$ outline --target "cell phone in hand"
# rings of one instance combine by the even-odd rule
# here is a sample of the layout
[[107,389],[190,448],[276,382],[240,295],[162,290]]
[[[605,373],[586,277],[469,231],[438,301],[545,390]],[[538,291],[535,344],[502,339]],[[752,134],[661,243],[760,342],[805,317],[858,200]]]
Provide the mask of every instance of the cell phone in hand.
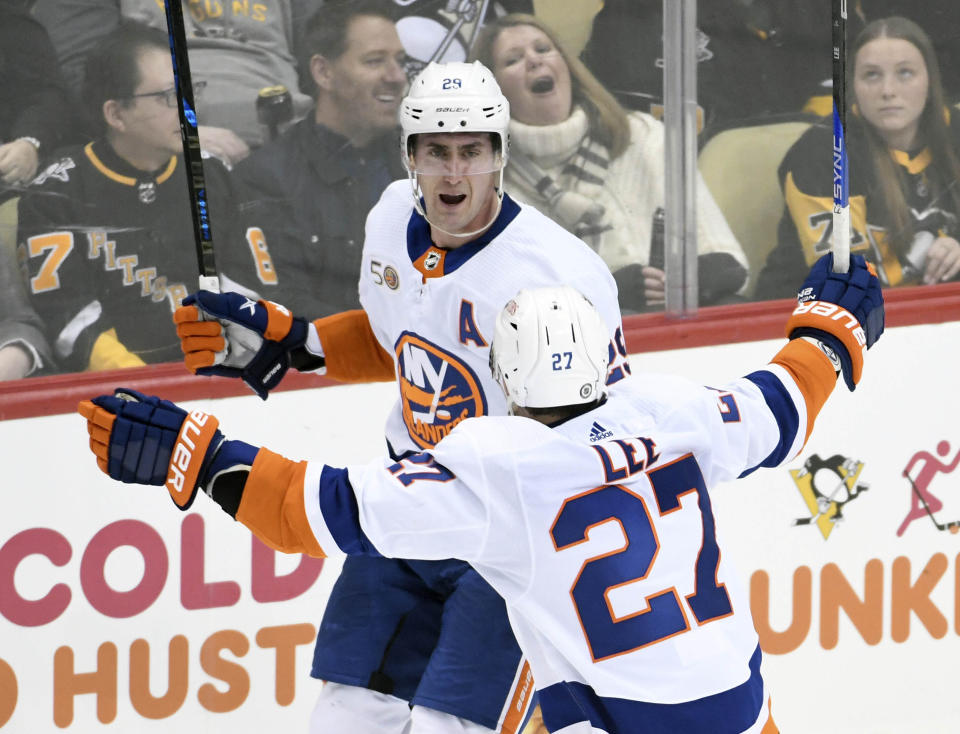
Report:
[[652,221],[650,247],[650,254],[648,260],[648,266],[664,271],[665,261],[665,212],[663,207],[658,207],[653,215]]

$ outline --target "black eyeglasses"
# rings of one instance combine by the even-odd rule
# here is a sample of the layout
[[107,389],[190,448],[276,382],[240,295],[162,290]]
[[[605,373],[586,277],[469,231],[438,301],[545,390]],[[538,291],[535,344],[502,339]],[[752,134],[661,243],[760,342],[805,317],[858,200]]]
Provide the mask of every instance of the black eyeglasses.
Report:
[[[128,95],[130,99],[137,98],[153,97],[162,98],[166,106],[172,108],[177,108],[178,104],[176,86],[165,90],[154,92]],[[207,85],[207,81],[200,80],[193,82],[192,88],[195,98],[200,96]]]

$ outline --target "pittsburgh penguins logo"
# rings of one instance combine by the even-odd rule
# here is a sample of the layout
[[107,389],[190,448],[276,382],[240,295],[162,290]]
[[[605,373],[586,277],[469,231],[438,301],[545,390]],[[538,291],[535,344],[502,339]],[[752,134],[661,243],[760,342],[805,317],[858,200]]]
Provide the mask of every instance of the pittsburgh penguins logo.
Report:
[[843,510],[845,505],[869,489],[869,484],[859,481],[864,466],[862,462],[838,454],[825,459],[814,453],[805,462],[803,468],[789,471],[810,512],[810,516],[794,520],[793,525],[816,525],[826,541],[834,526],[844,519]]
[[403,419],[413,443],[424,449],[432,448],[458,424],[469,417],[485,415],[487,411],[486,401],[478,378],[471,368],[454,355],[413,333],[404,332],[396,342],[396,350]]

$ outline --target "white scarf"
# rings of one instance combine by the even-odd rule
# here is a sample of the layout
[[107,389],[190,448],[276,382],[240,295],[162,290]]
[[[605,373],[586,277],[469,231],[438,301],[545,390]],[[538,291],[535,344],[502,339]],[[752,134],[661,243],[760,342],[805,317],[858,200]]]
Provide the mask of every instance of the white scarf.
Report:
[[528,191],[535,191],[539,198],[536,205],[557,222],[598,250],[604,233],[612,229],[603,204],[605,179],[610,165],[609,151],[607,147],[593,140],[588,133],[588,118],[583,110],[577,107],[566,121],[550,126],[529,126],[515,121],[511,123],[511,141],[515,148],[511,162],[513,170],[523,181]]

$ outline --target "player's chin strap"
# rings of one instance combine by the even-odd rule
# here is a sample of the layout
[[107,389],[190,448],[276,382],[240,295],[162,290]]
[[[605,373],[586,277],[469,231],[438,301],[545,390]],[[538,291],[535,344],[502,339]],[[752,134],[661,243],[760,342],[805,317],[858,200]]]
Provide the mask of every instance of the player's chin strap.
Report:
[[417,181],[417,174],[413,171],[408,171],[408,178],[410,182],[416,211],[422,216],[433,229],[453,237],[463,238],[475,236],[484,232],[495,222],[501,211],[504,192],[503,182],[504,174],[504,168],[502,164],[499,171],[499,182],[496,188],[497,194],[497,205],[491,219],[482,227],[471,232],[459,233],[450,232],[433,223],[429,218],[422,203],[422,192]]

